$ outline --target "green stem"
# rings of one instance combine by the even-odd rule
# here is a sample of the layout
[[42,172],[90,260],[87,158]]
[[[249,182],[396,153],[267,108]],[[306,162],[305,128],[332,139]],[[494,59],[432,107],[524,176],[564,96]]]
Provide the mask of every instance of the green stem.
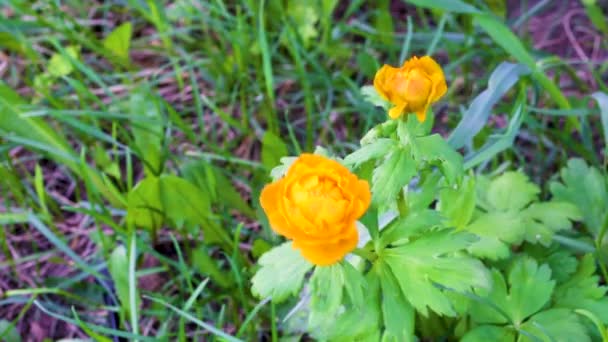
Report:
[[370,250],[362,248],[356,248],[356,249],[352,251],[352,253],[365,259],[373,263],[378,257],[377,254]]

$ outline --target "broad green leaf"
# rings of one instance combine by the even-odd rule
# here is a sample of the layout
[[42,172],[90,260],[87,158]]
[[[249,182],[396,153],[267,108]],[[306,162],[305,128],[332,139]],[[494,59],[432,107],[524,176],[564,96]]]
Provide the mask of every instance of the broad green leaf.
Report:
[[497,342],[515,342],[516,335],[514,330],[504,327],[495,326],[489,325],[483,325],[474,328],[466,333],[462,338],[460,342],[490,342],[488,341]]
[[364,276],[358,271],[348,262],[344,261],[345,262],[340,263],[342,269],[344,281],[345,291],[347,295],[354,307],[361,307],[365,300],[365,292],[367,288],[366,282]]
[[521,64],[502,62],[491,74],[488,81],[487,89],[477,95],[463,115],[461,120],[448,138],[448,142],[452,147],[457,149],[472,143],[473,137],[477,135],[485,125],[492,112],[491,110],[494,106],[513,86],[521,77],[529,73],[529,68]]
[[461,254],[454,254],[466,248],[477,239],[474,235],[462,232],[455,232],[451,230],[441,230],[423,234],[419,238],[401,246],[384,249],[379,256],[379,260],[387,264],[395,276],[407,300],[423,315],[428,315],[427,307],[439,314],[453,316],[455,313],[448,298],[436,284],[460,292],[470,291],[471,287],[489,287],[490,281],[488,272],[480,261]]
[[291,295],[296,295],[299,291],[306,273],[314,266],[301,256],[300,252],[294,249],[291,242],[286,242],[262,255],[258,262],[261,267],[252,278],[252,293],[259,298],[271,297],[273,302],[278,303],[282,302]]
[[297,159],[297,157],[284,157],[280,158],[280,164],[271,169],[271,177],[273,181],[276,181],[283,177],[287,172],[291,166]]
[[476,205],[476,193],[475,180],[472,176],[464,180],[459,186],[455,185],[451,187],[446,187],[440,190],[438,209],[449,221],[449,225],[458,229],[464,228],[470,221]]
[[132,92],[128,101],[129,112],[131,113],[132,117],[131,123],[132,127],[132,133],[135,141],[134,148],[140,158],[144,163],[144,167],[147,175],[158,175],[162,172],[164,159],[162,146],[164,135],[162,104],[160,100],[148,90],[143,87]]
[[606,294],[608,290],[607,286],[599,286],[600,280],[599,276],[595,274],[596,267],[594,259],[592,255],[585,255],[579,263],[577,271],[566,281],[556,287],[553,299],[555,307],[575,309],[583,309],[591,312],[597,316],[603,323],[608,323],[608,298]]
[[518,324],[524,321],[525,318],[539,311],[549,301],[555,285],[555,281],[551,279],[551,269],[545,264],[538,266],[535,260],[528,258],[522,258],[516,261],[509,273],[508,280],[510,287],[509,295],[507,298],[507,307],[513,321]]
[[552,271],[552,278],[556,280],[558,285],[557,286],[571,278],[572,274],[576,272],[578,264],[577,258],[567,250],[563,249],[561,245],[555,243],[548,248],[545,246],[538,244],[529,244],[525,246],[524,252],[528,255],[536,259],[540,264],[545,263],[549,265]]
[[579,317],[572,310],[564,309],[550,309],[536,314],[521,326],[518,342],[538,341],[547,342],[571,342],[569,341],[584,342],[591,341],[590,337],[587,335],[585,326],[581,324]]
[[453,183],[463,174],[463,161],[462,156],[453,149],[445,140],[441,135],[437,134],[436,134],[415,139],[415,150],[413,147],[414,157],[419,163],[423,161],[432,164],[437,164],[449,183]]
[[493,180],[490,184],[486,194],[485,199],[491,208],[503,211],[508,211],[512,210],[517,211],[522,209],[531,202],[537,199],[537,196],[540,191],[538,186],[530,182],[526,175],[520,172],[505,172],[504,174]]
[[203,160],[198,160],[187,164],[181,169],[185,179],[197,185],[204,193],[208,194],[212,203],[215,204],[225,205],[226,207],[234,209],[251,218],[255,218],[255,213],[248,203],[238,191],[230,180],[220,169]]
[[21,342],[22,340],[20,335],[18,331],[14,325],[10,322],[6,320],[0,319],[0,342]]
[[353,306],[345,308],[344,312],[331,320],[332,324],[327,331],[322,332],[313,331],[312,333],[314,338],[325,338],[332,341],[348,342],[355,341],[367,341],[374,342],[379,340],[380,324],[382,318],[381,313],[380,284],[380,280],[376,272],[368,272],[365,278],[365,282],[367,286],[365,293],[365,299],[360,307]]
[[130,22],[126,22],[115,28],[103,41],[103,45],[106,49],[110,50],[113,54],[127,61],[129,57],[129,51],[132,34],[132,25]]
[[368,102],[377,107],[381,107],[385,110],[388,110],[392,105],[388,101],[381,97],[379,93],[378,93],[373,85],[369,85],[361,87],[361,94],[364,100]]
[[158,178],[154,177],[148,177],[138,183],[128,194],[128,208],[127,219],[129,223],[138,227],[142,227],[157,231],[164,222],[169,223],[178,228],[184,228],[190,231],[198,227],[203,229],[205,241],[209,243],[221,243],[225,246],[232,246],[232,241],[228,234],[212,220],[213,215],[211,211],[209,198],[198,187],[184,179],[173,175],[164,175]]
[[390,7],[391,1],[389,0],[379,0],[374,2],[375,7],[374,16],[374,25],[378,34],[378,38],[384,45],[390,46],[394,44],[394,25]]
[[550,188],[555,200],[568,202],[578,207],[586,227],[591,232],[597,235],[605,221],[608,214],[608,190],[605,176],[594,167],[590,167],[583,160],[574,158],[568,161],[567,167],[562,168],[560,174],[561,178],[561,182],[551,182]]
[[478,217],[469,225],[463,229],[467,231],[476,234],[480,239],[469,247],[469,251],[474,255],[480,257],[485,257],[494,260],[507,258],[510,254],[510,245],[518,244],[522,242],[525,236],[525,226],[522,218],[517,212],[489,212]]
[[374,171],[372,181],[372,201],[378,205],[387,205],[396,199],[397,195],[409,182],[416,173],[416,165],[409,152],[404,148],[395,148],[380,164]]
[[414,341],[414,336],[415,314],[414,309],[408,301],[406,300],[398,283],[390,269],[386,265],[380,264],[377,267],[378,277],[380,278],[382,293],[382,311],[385,330],[383,338],[383,341]]
[[338,314],[341,306],[344,292],[344,285],[345,279],[341,264],[335,264],[330,266],[316,267],[310,281],[310,301],[309,330],[313,330],[320,329],[324,331],[332,327],[333,321]]
[[408,2],[419,7],[427,8],[444,11],[458,13],[465,13],[472,14],[481,13],[478,9],[471,5],[463,1],[459,0],[405,0]]
[[509,322],[510,316],[508,310],[507,300],[508,296],[506,281],[500,271],[493,269],[491,270],[492,288],[481,288],[475,289],[475,294],[484,300],[471,301],[471,304],[469,313],[473,321],[479,324],[499,324],[501,325]]
[[429,230],[440,226],[443,222],[441,215],[437,211],[426,209],[427,210],[413,211],[404,218],[399,218],[382,232],[381,237],[382,245],[391,245],[396,246],[401,245],[410,241],[412,235],[418,234],[424,230]]
[[517,326],[523,323],[525,319],[539,311],[549,302],[556,282],[551,279],[551,270],[545,263],[539,267],[536,261],[530,258],[523,257],[515,260],[511,267],[508,277],[509,288],[508,293],[502,275],[497,271],[493,269],[493,285],[492,290],[476,289],[476,293],[481,297],[487,299],[492,305],[482,302],[475,301],[471,306],[471,316],[477,323],[485,323],[498,324],[507,323],[505,315],[509,316],[509,321]]
[[261,157],[263,165],[269,170],[270,170],[279,165],[281,161],[281,158],[287,156],[288,152],[287,147],[280,137],[269,131],[266,131],[263,136],[262,141],[262,148]]
[[47,69],[49,74],[55,77],[61,77],[69,75],[74,69],[71,61],[69,57],[74,59],[78,59],[80,54],[80,48],[76,46],[69,46],[65,48],[66,53],[70,56],[65,56],[60,53],[55,53],[51,58]]
[[570,203],[564,202],[544,202],[540,203],[533,203],[521,213],[525,217],[526,227],[526,240],[532,243],[539,242],[547,247],[551,244],[554,233],[558,231],[572,229],[572,221],[580,220],[581,216],[577,207]]
[[377,159],[386,155],[396,144],[394,140],[381,138],[369,144],[362,146],[358,149],[344,158],[344,163],[355,168],[361,164],[369,160],[373,159]]
[[[112,278],[122,309],[128,315],[130,308],[130,303],[129,282],[127,269],[129,269],[128,262],[127,251],[125,247],[121,245],[115,248],[108,260],[108,270]],[[137,301],[139,304],[140,299],[139,295],[136,294]]]

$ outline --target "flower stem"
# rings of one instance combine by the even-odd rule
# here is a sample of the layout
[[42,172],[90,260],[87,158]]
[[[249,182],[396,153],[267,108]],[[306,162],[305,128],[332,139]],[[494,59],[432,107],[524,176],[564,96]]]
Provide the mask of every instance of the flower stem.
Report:
[[378,257],[377,254],[372,251],[368,249],[362,248],[356,248],[356,249],[352,251],[352,253],[365,259],[373,263]]

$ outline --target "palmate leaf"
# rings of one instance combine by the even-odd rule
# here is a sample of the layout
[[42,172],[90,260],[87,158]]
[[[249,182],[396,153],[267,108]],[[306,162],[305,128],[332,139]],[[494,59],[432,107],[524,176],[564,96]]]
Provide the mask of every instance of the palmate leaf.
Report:
[[383,320],[385,329],[383,340],[392,341],[412,341],[414,336],[415,314],[414,309],[410,303],[406,300],[402,291],[390,268],[386,264],[380,263],[375,268],[381,283],[382,297],[381,303]]
[[592,341],[586,332],[585,326],[581,324],[579,317],[571,310],[565,309],[550,309],[536,314],[521,326],[518,342],[538,341],[549,342],[568,342],[572,341],[583,342]]
[[584,309],[594,314],[604,323],[608,323],[608,298],[606,295],[608,287],[599,285],[599,278],[595,273],[596,267],[594,259],[592,255],[585,255],[581,260],[575,273],[566,281],[556,287],[553,301],[555,307],[575,309]]
[[286,242],[262,255],[258,262],[261,267],[256,273],[252,279],[252,293],[260,298],[271,297],[273,302],[279,303],[285,300],[291,295],[297,294],[301,288],[304,276],[314,266],[303,258],[299,251],[294,249],[291,242]]
[[583,222],[589,231],[596,235],[599,234],[601,228],[605,221],[608,214],[608,189],[605,176],[600,173],[598,169],[588,166],[582,159],[572,159],[568,161],[568,166],[562,169],[560,173],[561,177],[561,182],[554,182],[550,184],[550,188],[551,192],[556,199],[570,203],[578,207],[583,218]]
[[488,300],[492,305],[482,302],[472,302],[470,313],[473,321],[484,324],[503,324],[509,322],[519,325],[528,317],[542,309],[549,301],[555,285],[555,281],[551,279],[551,269],[545,264],[539,266],[536,261],[530,258],[518,258],[512,266],[508,276],[508,287],[502,275],[496,270],[492,270],[493,286],[491,290],[478,289],[474,290],[479,296]]
[[485,212],[479,213],[473,221],[463,229],[479,236],[480,240],[468,249],[475,256],[488,258],[494,260],[507,258],[511,254],[509,246],[521,244],[525,240],[531,243],[539,243],[549,247],[555,232],[572,228],[572,222],[581,218],[579,210],[573,205],[564,201],[535,202],[540,189],[527,178],[522,172],[507,172],[491,181],[481,175],[477,180],[477,203]]
[[473,234],[448,230],[441,230],[427,233],[409,243],[393,248],[388,248],[381,252],[378,262],[385,263],[395,276],[405,298],[415,309],[426,316],[429,308],[439,314],[453,316],[455,312],[448,298],[440,287],[445,287],[460,292],[468,291],[473,287],[490,287],[490,278],[487,270],[480,261],[461,254],[454,254],[466,248],[477,239]]
[[372,184],[372,201],[378,205],[386,205],[395,200],[399,192],[403,187],[407,185],[412,178],[416,173],[416,164],[407,148],[394,148],[387,158],[383,160],[373,173]]
[[495,342],[515,342],[516,334],[514,330],[503,327],[496,326],[490,325],[483,325],[477,327],[473,329],[468,332],[462,337],[461,342],[486,342],[490,341]]

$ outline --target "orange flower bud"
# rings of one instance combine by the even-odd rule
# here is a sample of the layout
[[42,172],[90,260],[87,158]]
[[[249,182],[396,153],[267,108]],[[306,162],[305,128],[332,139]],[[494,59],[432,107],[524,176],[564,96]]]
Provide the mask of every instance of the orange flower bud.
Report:
[[260,201],[272,228],[275,232],[293,241],[293,247],[301,250],[302,256],[312,263],[319,266],[330,265],[339,261],[356,247],[358,240],[358,234],[355,223],[365,212],[370,205],[371,195],[368,183],[359,179],[340,163],[322,156],[310,154],[302,154],[289,169],[283,178],[266,186],[262,191]]
[[430,56],[425,56],[421,58],[413,57],[406,61],[401,68],[396,68],[385,64],[376,74],[374,80],[374,86],[378,93],[386,100],[392,103],[395,106],[389,110],[389,116],[394,119],[400,117],[403,112],[410,113],[415,113],[420,122],[424,122],[429,105],[439,100],[447,92],[447,87],[444,75],[440,66]]

